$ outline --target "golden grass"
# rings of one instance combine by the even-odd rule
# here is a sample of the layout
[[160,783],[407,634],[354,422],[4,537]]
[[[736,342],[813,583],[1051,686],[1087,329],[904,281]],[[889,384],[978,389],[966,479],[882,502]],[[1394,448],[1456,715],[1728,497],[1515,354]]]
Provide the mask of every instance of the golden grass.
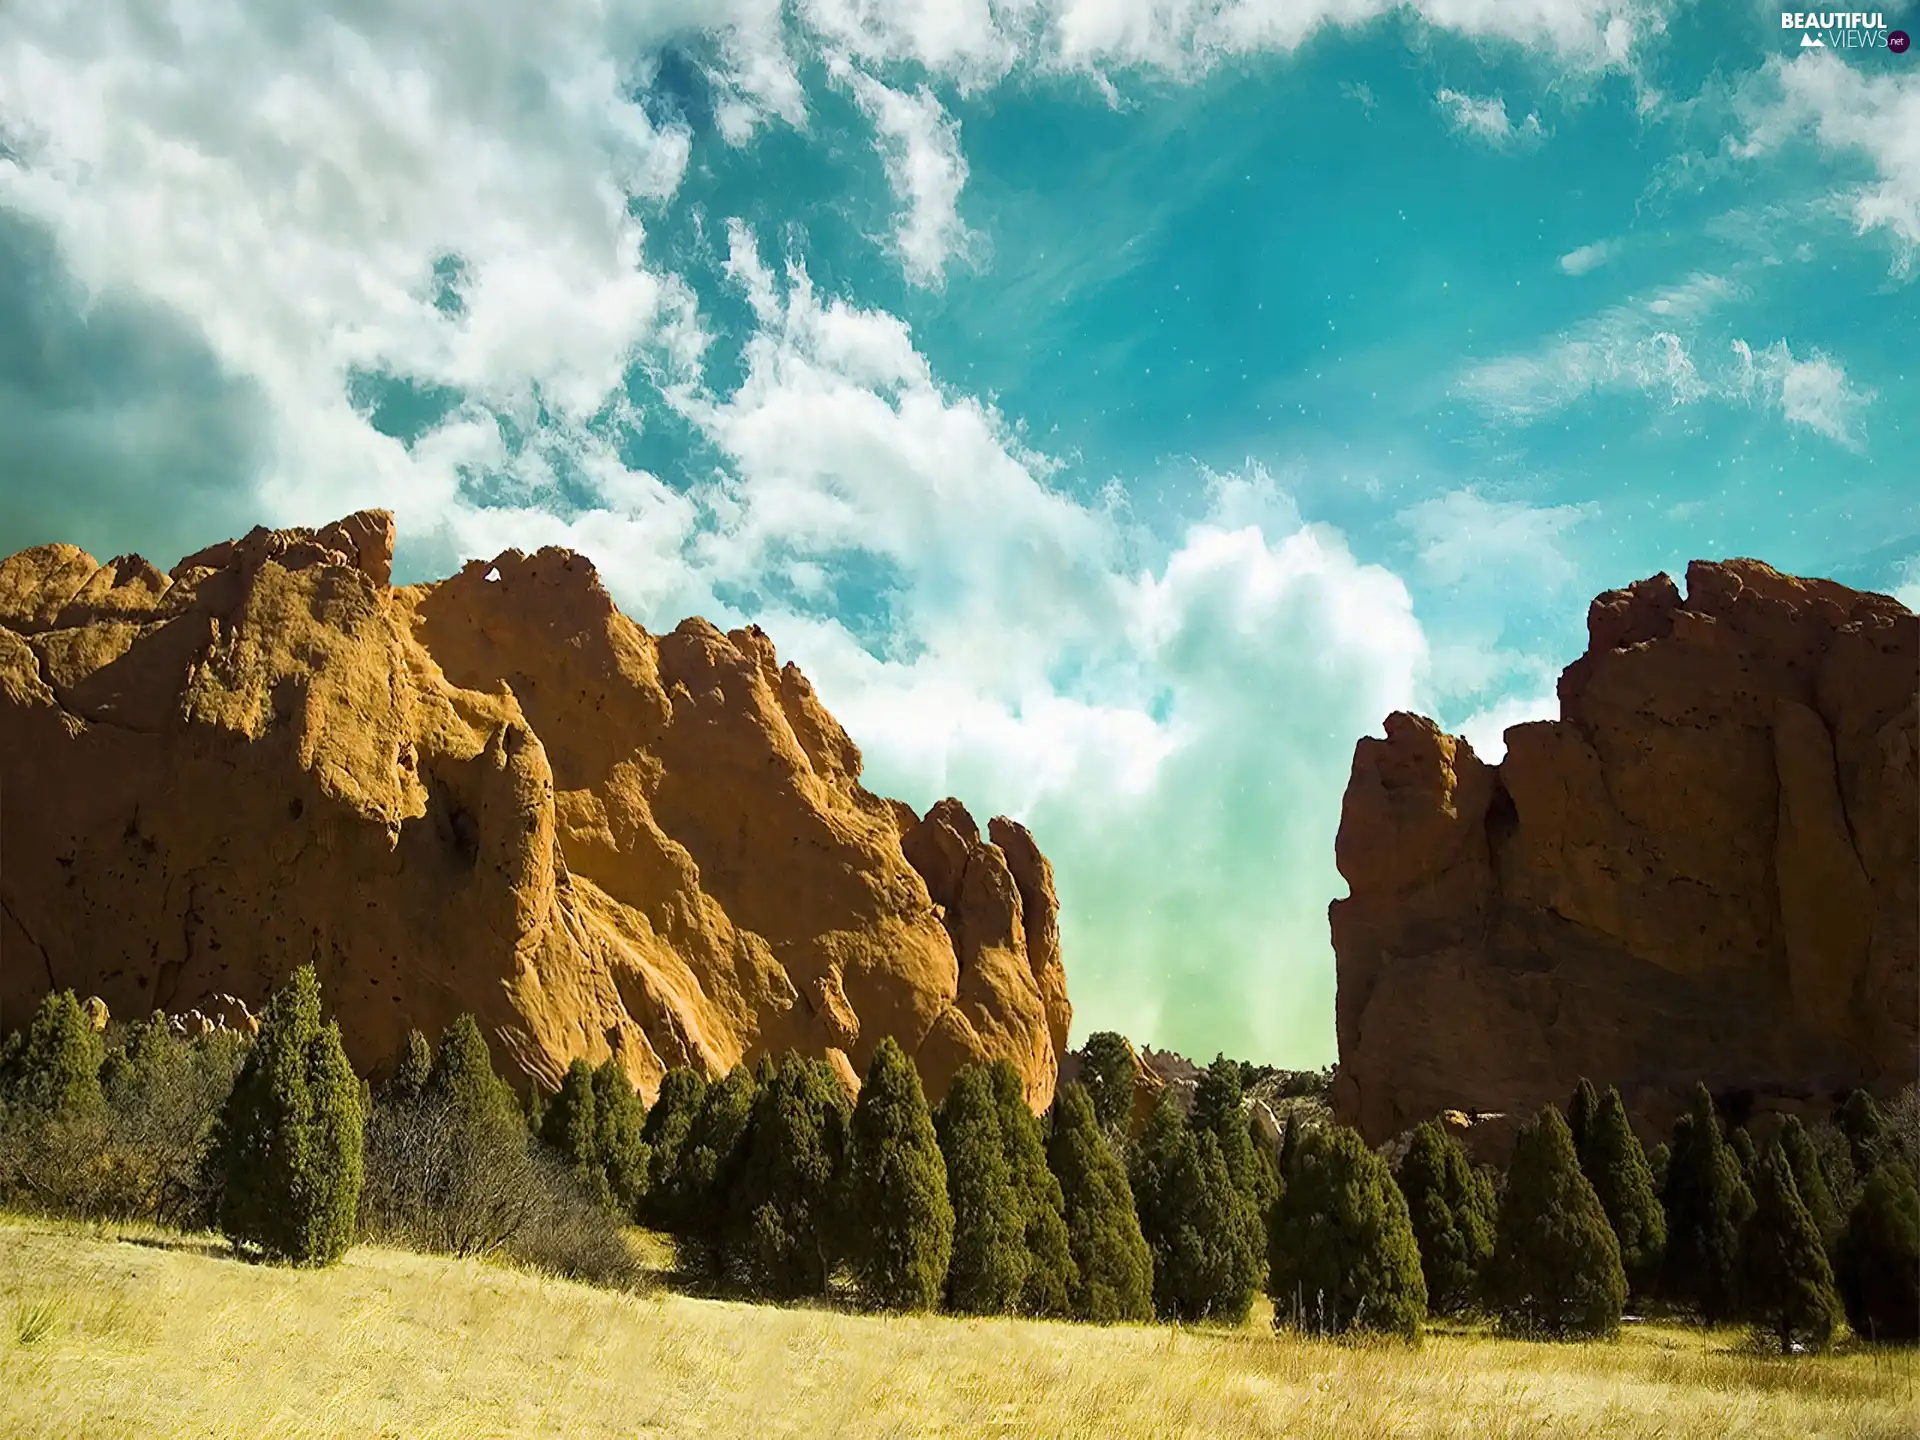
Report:
[[227,1258],[217,1243],[126,1227],[88,1227],[0,1217],[0,1435],[24,1437],[672,1436],[1407,1437],[1890,1437],[1916,1434],[1916,1355],[1866,1350],[1789,1361],[1750,1353],[1740,1335],[1637,1325],[1619,1343],[1583,1346],[1507,1342],[1461,1331],[1432,1334],[1421,1349],[1274,1338],[1258,1319],[1241,1331],[868,1316],[697,1299],[664,1291],[616,1295],[498,1267],[360,1247],[336,1268],[316,1273],[250,1266]]

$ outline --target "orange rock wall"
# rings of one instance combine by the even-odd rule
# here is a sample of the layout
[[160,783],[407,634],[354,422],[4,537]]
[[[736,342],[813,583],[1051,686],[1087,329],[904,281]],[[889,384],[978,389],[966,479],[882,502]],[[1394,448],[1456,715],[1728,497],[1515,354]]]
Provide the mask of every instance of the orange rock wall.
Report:
[[1631,1111],[1649,1131],[1665,1128],[1697,1080],[1778,1108],[1824,1107],[1834,1091],[1861,1084],[1888,1091],[1916,1077],[1920,876],[1916,710],[1920,621],[1895,600],[1741,561],[1689,566],[1685,599],[1664,574],[1597,598],[1589,611],[1590,648],[1560,679],[1561,720],[1510,728],[1506,760],[1488,767],[1465,742],[1410,714],[1388,717],[1385,738],[1359,741],[1343,808],[1336,858],[1352,892],[1329,912],[1338,968],[1336,1110],[1376,1143],[1443,1109],[1520,1114],[1567,1098],[1581,1075],[1620,1086]]
[[696,618],[657,638],[621,614],[581,555],[511,551],[436,584],[391,588],[392,518],[370,511],[316,531],[259,531],[188,557],[165,576],[136,556],[100,564],[72,546],[41,546],[0,562],[0,1025],[16,1026],[50,986],[103,996],[115,1014],[187,1009],[219,993],[256,1005],[298,964],[312,960],[359,1069],[383,1066],[411,1026],[434,1034],[460,1011],[475,1012],[504,1067],[554,1088],[571,1058],[617,1056],[648,1095],[667,1066],[694,1064],[712,1072],[789,1047],[826,1057],[849,1080],[887,1034],[904,1044],[936,1097],[962,1062],[1005,1056],[1019,1066],[1036,1107],[1050,1100],[1070,1021],[1050,868],[1023,827],[995,819],[988,844],[956,800],[926,818],[861,788],[859,750],[757,627],[725,634]]

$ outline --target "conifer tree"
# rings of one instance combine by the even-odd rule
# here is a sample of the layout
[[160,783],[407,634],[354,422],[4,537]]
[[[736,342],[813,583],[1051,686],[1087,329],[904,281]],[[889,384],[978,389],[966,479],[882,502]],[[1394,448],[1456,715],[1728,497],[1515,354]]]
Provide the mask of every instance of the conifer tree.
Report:
[[1671,1148],[1668,1142],[1662,1141],[1646,1154],[1656,1196],[1664,1196],[1666,1182],[1671,1156]]
[[1856,1089],[1849,1096],[1841,1110],[1839,1124],[1848,1144],[1855,1174],[1864,1180],[1880,1165],[1894,1159],[1892,1134],[1878,1105],[1865,1089]]
[[1751,1188],[1760,1157],[1750,1134],[1743,1126],[1734,1126],[1728,1133],[1728,1143],[1738,1161],[1742,1178]]
[[542,1119],[541,1138],[602,1203],[611,1203],[598,1156],[596,1102],[593,1069],[586,1060],[577,1058],[570,1063],[560,1087],[547,1106]]
[[426,1199],[430,1244],[458,1255],[482,1255],[497,1250],[527,1222],[537,1190],[525,1116],[513,1091],[494,1069],[490,1049],[473,1015],[463,1012],[448,1025],[439,1038],[422,1101],[422,1110],[442,1132]]
[[1335,1335],[1358,1329],[1419,1338],[1427,1304],[1426,1288],[1407,1206],[1386,1164],[1347,1126],[1328,1126],[1309,1131],[1300,1142],[1293,1171],[1273,1211],[1269,1227],[1269,1294],[1274,1297],[1275,1323]]
[[871,1308],[915,1311],[935,1308],[941,1299],[953,1245],[954,1213],[947,1194],[945,1167],[917,1071],[893,1037],[882,1040],[868,1069],[850,1120],[846,1174],[846,1251],[861,1299]]
[[1482,1276],[1493,1251],[1495,1210],[1492,1194],[1484,1179],[1472,1167],[1461,1144],[1432,1119],[1418,1126],[1394,1176],[1405,1199],[1420,1258],[1430,1315],[1456,1315],[1471,1309],[1478,1300]]
[[988,1067],[1009,1176],[1021,1203],[1026,1264],[1018,1309],[1024,1315],[1066,1318],[1077,1277],[1064,1218],[1064,1202],[1059,1180],[1049,1168],[1041,1124],[1026,1103],[1023,1080],[1010,1061],[1000,1058]]
[[1267,1210],[1278,1193],[1274,1169],[1261,1164],[1259,1149],[1265,1147],[1255,1138],[1242,1087],[1242,1066],[1219,1055],[1197,1080],[1189,1124],[1214,1135],[1233,1183],[1245,1195],[1262,1225]]
[[1694,1308],[1708,1324],[1735,1318],[1738,1294],[1738,1236],[1753,1207],[1752,1196],[1741,1175],[1737,1158],[1725,1139],[1710,1095],[1703,1085],[1697,1087],[1692,1110],[1676,1123],[1663,1194],[1667,1223],[1667,1242],[1663,1271],[1663,1288],[1668,1300]]
[[219,1215],[222,1230],[246,1253],[300,1264],[323,1265],[337,1260],[351,1244],[363,1174],[364,1125],[359,1084],[345,1058],[336,1023],[322,1023],[319,983],[312,965],[302,965],[264,1009],[258,1033],[222,1112],[217,1143],[222,1187]]
[[593,1070],[595,1129],[595,1153],[605,1186],[616,1210],[629,1219],[636,1218],[648,1184],[650,1154],[643,1138],[646,1110],[619,1060],[611,1056]]
[[[1210,1124],[1189,1124],[1171,1094],[1163,1093],[1146,1128],[1130,1155],[1130,1182],[1141,1229],[1153,1257],[1153,1295],[1155,1311],[1162,1319],[1192,1321],[1213,1318],[1237,1322],[1245,1317],[1260,1280],[1263,1232],[1252,1198],[1232,1176]],[[1248,1167],[1258,1163],[1248,1154]]]
[[666,1072],[646,1119],[641,1137],[649,1150],[648,1186],[641,1208],[643,1221],[663,1229],[669,1229],[670,1197],[676,1193],[674,1178],[687,1137],[704,1102],[707,1086],[706,1077],[691,1068],[677,1067]]
[[993,1079],[985,1065],[964,1065],[955,1075],[935,1126],[946,1165],[948,1194],[954,1211],[954,1238],[946,1289],[947,1307],[962,1313],[1002,1315],[1018,1309],[1029,1264],[1026,1240],[1026,1215],[1002,1135]]
[[722,1079],[706,1087],[700,1107],[688,1129],[661,1202],[661,1225],[679,1241],[683,1269],[712,1277],[720,1273],[722,1231],[740,1164],[757,1088],[751,1073],[739,1064]]
[[1131,1117],[1137,1061],[1133,1047],[1124,1037],[1114,1032],[1094,1032],[1082,1048],[1078,1080],[1086,1089],[1098,1123],[1111,1134],[1124,1135]]
[[1621,1259],[1631,1295],[1646,1296],[1658,1279],[1666,1245],[1666,1220],[1645,1151],[1630,1125],[1618,1088],[1609,1087],[1589,1123],[1587,1146],[1581,1153],[1581,1168],[1596,1192],[1619,1246]]
[[1820,1235],[1831,1260],[1846,1218],[1833,1199],[1817,1154],[1805,1128],[1797,1116],[1789,1115],[1783,1119],[1777,1139],[1790,1170],[1796,1191]]
[[1840,1300],[1835,1292],[1833,1274],[1815,1224],[1795,1189],[1791,1169],[1777,1139],[1756,1167],[1754,1178],[1755,1209],[1743,1230],[1741,1288],[1744,1307],[1757,1326],[1778,1340],[1782,1354],[1791,1354],[1797,1341],[1816,1349],[1825,1349],[1840,1315]]
[[1598,1114],[1600,1102],[1596,1089],[1588,1078],[1583,1076],[1579,1079],[1565,1119],[1572,1137],[1576,1155],[1585,1168],[1590,1133]]
[[49,993],[40,1003],[28,1025],[11,1046],[4,1069],[0,1069],[0,1106],[18,1114],[45,1117],[97,1113],[103,1105],[99,1077],[105,1049],[72,990]]
[[1047,1148],[1049,1167],[1058,1179],[1064,1202],[1064,1216],[1075,1273],[1070,1301],[1073,1317],[1098,1323],[1148,1320],[1152,1313],[1152,1257],[1141,1231],[1125,1170],[1103,1134],[1085,1088],[1072,1082],[1058,1091]]
[[1290,1182],[1304,1128],[1295,1111],[1290,1109],[1285,1119],[1279,1151],[1277,1166],[1282,1187]]
[[845,1157],[848,1115],[846,1092],[825,1062],[790,1053],[765,1071],[764,1083],[757,1084],[737,1175],[729,1196],[725,1240],[727,1269],[735,1281],[754,1293],[782,1300],[825,1293],[832,1262],[832,1212]]
[[1617,1331],[1627,1291],[1617,1241],[1592,1185],[1581,1171],[1566,1124],[1555,1108],[1549,1105],[1524,1127],[1518,1136],[1500,1206],[1488,1288],[1503,1329],[1522,1336],[1555,1338],[1607,1336]]
[[1875,1342],[1912,1342],[1920,1338],[1920,1195],[1907,1168],[1886,1163],[1873,1170],[1852,1209],[1838,1243],[1835,1267],[1849,1325],[1857,1336]]
[[425,1036],[418,1029],[410,1029],[396,1056],[391,1075],[381,1088],[376,1098],[378,1103],[388,1105],[410,1105],[418,1103],[425,1092],[432,1068],[433,1051]]

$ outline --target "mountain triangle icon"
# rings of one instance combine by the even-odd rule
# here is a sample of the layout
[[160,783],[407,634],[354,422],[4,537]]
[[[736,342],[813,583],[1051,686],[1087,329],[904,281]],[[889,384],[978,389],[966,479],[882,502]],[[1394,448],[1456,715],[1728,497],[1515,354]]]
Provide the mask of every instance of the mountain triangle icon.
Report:
[[1804,35],[1800,43],[1800,48],[1826,48],[1823,40],[1809,34]]

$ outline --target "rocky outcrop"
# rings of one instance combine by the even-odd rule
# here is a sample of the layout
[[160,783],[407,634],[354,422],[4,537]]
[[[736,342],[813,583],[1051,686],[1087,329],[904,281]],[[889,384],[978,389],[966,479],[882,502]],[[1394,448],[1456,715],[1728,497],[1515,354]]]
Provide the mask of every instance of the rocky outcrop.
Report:
[[567,551],[508,552],[435,584],[392,588],[392,519],[370,511],[319,530],[258,531],[189,556],[165,575],[135,555],[100,564],[73,546],[40,546],[0,563],[0,947],[0,1024],[16,1025],[51,986],[99,995],[120,1015],[257,1005],[299,963],[313,961],[356,1066],[383,1066],[411,1026],[433,1033],[463,1010],[476,1014],[506,1069],[554,1087],[571,1059],[615,1056],[648,1094],[666,1067],[689,1064],[714,1072],[789,1047],[825,1057],[850,1081],[889,1034],[915,1055],[935,1097],[961,1062],[1009,1057],[1037,1107],[1050,1100],[1070,1018],[1050,868],[1023,827],[995,819],[984,842],[963,806],[948,800],[924,818],[861,787],[859,750],[758,627],[724,633],[697,618],[656,637],[619,613],[587,559]]
[[1916,706],[1920,621],[1896,601],[1742,560],[1689,566],[1685,599],[1665,574],[1598,597],[1589,611],[1590,648],[1560,678],[1561,719],[1508,729],[1506,760],[1490,767],[1462,740],[1411,714],[1388,716],[1384,738],[1358,742],[1338,835],[1337,860],[1352,892],[1329,912],[1338,968],[1338,1113],[1378,1143],[1438,1111],[1520,1114],[1567,1097],[1581,1075],[1616,1084],[1646,1130],[1664,1129],[1697,1079],[1740,1105],[1823,1108],[1834,1092],[1859,1084],[1888,1092],[1914,1079],[1919,1021]]

